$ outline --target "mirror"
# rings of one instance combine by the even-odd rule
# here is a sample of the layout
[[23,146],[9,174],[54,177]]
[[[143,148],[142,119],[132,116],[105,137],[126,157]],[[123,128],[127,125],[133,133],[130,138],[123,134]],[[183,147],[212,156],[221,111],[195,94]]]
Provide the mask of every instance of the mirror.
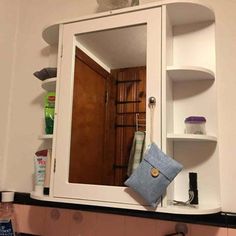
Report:
[[76,35],[75,40],[74,84],[73,93],[73,101],[71,131],[70,163],[69,170],[69,183],[78,183],[122,186],[127,177],[138,164],[144,147],[145,139],[146,111],[146,66],[147,28],[146,24],[142,24],[121,28],[110,29],[102,31],[92,32]]

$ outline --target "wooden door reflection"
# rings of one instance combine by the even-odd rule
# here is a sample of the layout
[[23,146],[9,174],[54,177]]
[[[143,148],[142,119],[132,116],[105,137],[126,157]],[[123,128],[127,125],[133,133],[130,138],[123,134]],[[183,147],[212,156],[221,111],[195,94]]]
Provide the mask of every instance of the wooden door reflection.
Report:
[[105,70],[90,58],[82,51],[76,47],[74,83],[72,119],[71,144],[69,178],[69,182],[75,183],[98,184],[113,184],[113,174],[111,170],[109,173],[105,168],[107,167],[112,170],[113,160],[109,159],[110,167],[106,155],[106,133],[107,129],[106,126],[110,123],[107,119],[107,106],[106,95],[108,91],[109,75]]
[[[69,176],[69,182],[75,183],[124,186],[124,182],[127,178],[127,169],[135,131],[145,131],[146,103],[146,66],[114,69],[109,73],[94,61],[80,49],[76,48],[73,98],[72,121]],[[144,120],[141,126],[137,126],[137,115]]]

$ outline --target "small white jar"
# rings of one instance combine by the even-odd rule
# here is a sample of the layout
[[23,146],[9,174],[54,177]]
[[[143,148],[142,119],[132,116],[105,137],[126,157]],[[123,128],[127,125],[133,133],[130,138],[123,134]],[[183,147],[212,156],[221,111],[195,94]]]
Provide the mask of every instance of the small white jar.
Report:
[[205,129],[206,118],[201,116],[190,116],[185,119],[185,133],[188,134],[206,134],[206,127]]

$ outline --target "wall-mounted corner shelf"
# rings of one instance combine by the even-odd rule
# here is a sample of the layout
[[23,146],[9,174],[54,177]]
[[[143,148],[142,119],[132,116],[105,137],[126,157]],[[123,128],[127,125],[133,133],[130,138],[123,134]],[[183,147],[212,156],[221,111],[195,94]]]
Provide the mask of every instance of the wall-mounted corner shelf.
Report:
[[39,139],[50,140],[48,139],[53,139],[53,135],[51,134],[43,134],[45,135],[41,135],[40,134]]
[[174,81],[182,81],[203,80],[214,80],[215,78],[214,72],[208,69],[202,67],[192,66],[168,66],[167,69],[168,74],[170,78]]
[[44,31],[43,29],[42,36],[43,38],[48,44],[53,45],[58,43],[59,33],[59,23],[55,24],[53,24],[49,26],[45,27]]
[[43,81],[41,86],[42,86],[43,89],[47,91],[55,91],[56,89],[56,82],[57,78],[55,77],[53,78],[51,78]]
[[167,4],[168,13],[169,13],[172,24],[173,25],[179,25],[190,24],[199,22],[210,21],[214,21],[215,19],[214,13],[211,7],[204,3],[204,6],[203,4],[199,4],[199,2],[190,0],[187,5],[185,1],[169,1],[168,0],[169,4]]
[[217,205],[211,204],[213,205],[203,205],[201,204],[194,207],[180,206],[178,206],[170,205],[166,207],[162,207],[159,211],[165,213],[172,212],[172,214],[181,214],[198,215],[204,215],[217,213],[221,211],[221,207],[220,206],[216,204]]
[[[214,21],[215,19],[214,13],[210,6],[204,3],[199,3],[199,0],[191,0],[186,4],[183,0],[183,2],[180,1],[166,0],[167,8],[173,25],[179,25],[209,21]],[[87,19],[94,19],[104,17],[111,15],[118,15],[128,11],[129,12],[155,7],[161,6],[164,4],[160,1],[148,4],[142,4],[137,7],[132,7],[97,13],[86,17],[82,16],[82,17],[60,21],[47,26],[43,29],[42,36],[46,43],[53,45],[58,44],[59,34],[59,26],[65,24],[76,22],[83,21]]]
[[167,134],[167,138],[170,139],[171,139],[175,141],[198,141],[217,142],[217,137],[210,135],[191,134]]

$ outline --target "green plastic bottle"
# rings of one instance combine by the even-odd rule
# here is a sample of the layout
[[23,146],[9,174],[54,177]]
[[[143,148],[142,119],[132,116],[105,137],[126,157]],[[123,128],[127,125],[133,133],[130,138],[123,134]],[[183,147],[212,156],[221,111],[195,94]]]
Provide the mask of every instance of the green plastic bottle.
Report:
[[45,97],[44,111],[45,113],[45,130],[46,134],[53,134],[54,120],[55,101],[55,92],[48,92]]

